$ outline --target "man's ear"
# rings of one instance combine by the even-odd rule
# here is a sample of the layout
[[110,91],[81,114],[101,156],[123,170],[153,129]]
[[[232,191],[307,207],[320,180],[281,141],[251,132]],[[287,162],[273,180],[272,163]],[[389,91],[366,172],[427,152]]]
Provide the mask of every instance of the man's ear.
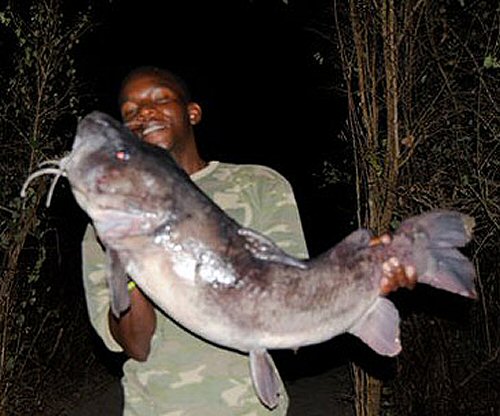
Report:
[[189,117],[189,121],[191,125],[195,125],[199,123],[201,121],[202,115],[202,111],[201,106],[194,102],[190,102],[187,107]]

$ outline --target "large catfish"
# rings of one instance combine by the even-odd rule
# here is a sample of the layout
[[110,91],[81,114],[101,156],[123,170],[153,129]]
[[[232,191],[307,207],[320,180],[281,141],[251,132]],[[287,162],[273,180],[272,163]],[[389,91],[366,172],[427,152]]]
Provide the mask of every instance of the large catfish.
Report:
[[279,376],[267,349],[293,349],[325,341],[346,332],[356,335],[380,355],[395,356],[401,349],[399,335],[399,317],[397,309],[381,292],[380,283],[383,276],[383,263],[394,257],[403,265],[415,269],[420,282],[464,296],[475,298],[473,265],[456,249],[469,242],[473,222],[470,217],[451,211],[434,211],[405,220],[392,237],[391,244],[370,245],[371,234],[363,228],[354,232],[324,254],[306,261],[289,256],[261,234],[243,227],[230,218],[198,188],[165,150],[140,141],[129,130],[106,114],[93,112],[80,121],[71,153],[59,162],[57,169],[46,168],[29,178],[48,172],[67,176],[77,202],[90,216],[110,259],[109,280],[112,295],[111,304],[113,313],[118,316],[128,308],[127,275],[170,317],[196,334],[214,343],[249,354],[250,370],[256,393],[266,406],[273,408],[277,403]]

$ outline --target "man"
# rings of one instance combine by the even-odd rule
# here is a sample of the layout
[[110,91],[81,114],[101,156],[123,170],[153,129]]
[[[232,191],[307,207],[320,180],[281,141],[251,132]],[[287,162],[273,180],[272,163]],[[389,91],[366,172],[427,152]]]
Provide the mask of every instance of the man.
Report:
[[[83,242],[84,284],[90,320],[108,348],[114,351],[125,351],[130,358],[124,365],[123,385],[125,401],[124,415],[173,415],[206,416],[264,415],[272,413],[261,404],[255,394],[250,380],[247,356],[212,345],[181,329],[153,306],[141,291],[131,283],[130,288],[131,308],[119,320],[109,313],[109,294],[104,275],[105,261],[104,254],[96,239],[93,228],[88,227]],[[191,177],[197,185],[232,217],[244,226],[262,232],[291,254],[304,258],[308,256],[297,208],[290,184],[278,173],[266,167],[253,165],[238,165],[216,162],[205,162],[198,152],[193,127],[200,122],[202,115],[201,107],[191,100],[189,92],[183,81],[170,72],[156,68],[144,67],[131,72],[123,82],[119,97],[121,114],[126,125],[142,140],[169,150],[176,161]],[[283,388],[280,403],[272,415],[285,415],[288,399]]]
[[[263,415],[272,413],[256,398],[250,379],[247,356],[215,346],[183,330],[157,309],[132,281],[129,285],[131,308],[117,320],[110,312],[109,293],[105,277],[105,257],[92,227],[88,226],[83,243],[83,277],[90,320],[108,348],[114,351],[124,351],[131,359],[124,364],[122,384],[125,398],[124,415],[212,416]],[[119,98],[121,114],[125,123],[142,140],[169,150],[176,161],[191,177],[193,181],[229,215],[244,226],[261,232],[273,240],[288,253],[303,258],[308,257],[299,216],[291,186],[280,174],[266,167],[254,165],[238,165],[204,161],[198,152],[193,127],[200,122],[202,115],[201,107],[191,100],[189,92],[183,81],[168,71],[144,66],[130,73],[123,82]],[[402,270],[397,263],[389,262],[386,269],[387,274],[381,282],[381,291],[386,293],[395,288],[414,285],[414,272]],[[273,415],[285,415],[289,402],[283,387],[279,405],[272,411]],[[373,244],[387,243],[387,237],[373,240]]]

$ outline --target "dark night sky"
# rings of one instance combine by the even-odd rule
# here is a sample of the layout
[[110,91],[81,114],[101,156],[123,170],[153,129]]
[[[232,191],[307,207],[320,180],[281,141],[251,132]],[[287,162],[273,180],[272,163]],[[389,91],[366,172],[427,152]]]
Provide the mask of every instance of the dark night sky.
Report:
[[[193,90],[194,98],[203,106],[204,118],[196,133],[202,151],[207,158],[240,163],[256,163],[271,166],[286,176],[294,187],[299,204],[311,251],[321,250],[331,245],[352,226],[336,218],[340,198],[345,198],[345,191],[337,192],[333,189],[316,191],[318,182],[312,176],[318,172],[324,159],[332,159],[338,153],[337,134],[345,116],[342,100],[325,91],[325,73],[332,70],[320,65],[312,58],[319,45],[304,28],[307,16],[314,8],[310,2],[305,9],[298,3],[287,6],[281,1],[234,0],[216,1],[187,0],[173,2],[114,0],[99,12],[101,25],[81,42],[86,75],[95,82],[93,89],[99,93],[98,108],[117,116],[116,94],[122,77],[133,67],[141,65],[157,65],[174,70],[186,79]],[[321,221],[328,221],[329,233],[320,234],[325,228]]]

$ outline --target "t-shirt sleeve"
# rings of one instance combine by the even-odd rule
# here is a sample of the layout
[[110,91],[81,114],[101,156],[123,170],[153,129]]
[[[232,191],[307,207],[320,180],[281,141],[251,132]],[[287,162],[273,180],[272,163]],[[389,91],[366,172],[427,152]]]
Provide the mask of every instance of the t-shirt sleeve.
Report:
[[112,351],[123,351],[122,347],[117,343],[111,334],[109,326],[108,315],[110,304],[110,292],[106,278],[106,257],[104,251],[98,241],[93,227],[89,225],[86,230],[82,244],[82,274],[86,300],[89,317],[92,325],[107,347]]
[[269,170],[270,175],[261,175],[255,183],[256,191],[254,209],[254,213],[250,227],[262,233],[271,239],[282,249],[288,253],[299,258],[307,258],[308,254],[299,212],[291,185],[285,178],[275,171]]

